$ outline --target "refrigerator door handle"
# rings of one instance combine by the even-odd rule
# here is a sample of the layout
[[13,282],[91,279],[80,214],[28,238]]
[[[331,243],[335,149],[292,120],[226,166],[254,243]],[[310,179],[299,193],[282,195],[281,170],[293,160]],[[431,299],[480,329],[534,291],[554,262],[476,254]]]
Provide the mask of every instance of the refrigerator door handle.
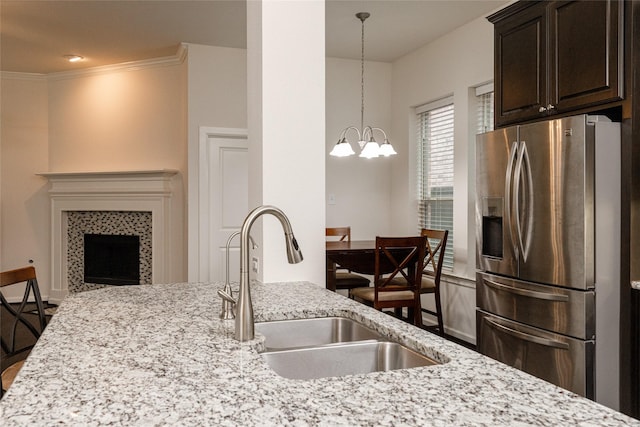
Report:
[[560,294],[556,294],[541,292],[518,288],[513,287],[493,281],[487,279],[483,279],[484,283],[488,286],[495,289],[502,290],[510,293],[532,298],[549,301],[562,302],[568,302],[570,298],[566,295]]
[[569,350],[569,346],[567,343],[545,338],[540,337],[521,332],[511,328],[507,327],[496,322],[489,318],[485,318],[485,321],[491,326],[500,331],[504,333],[512,336],[519,339],[541,345],[548,347],[552,347],[564,350]]
[[505,211],[504,218],[506,222],[506,227],[509,233],[510,239],[510,243],[514,252],[517,257],[518,250],[514,236],[512,220],[512,200],[513,172],[517,156],[519,151],[518,148],[518,141],[512,142],[511,151],[506,169],[505,186]]
[[[516,164],[515,171],[516,183],[514,193],[514,203],[516,204],[515,215],[515,220],[519,247],[523,257],[523,261],[526,263],[531,244],[533,220],[533,202],[534,194],[532,185],[533,183],[529,158],[525,140],[521,142],[521,146]],[[524,196],[528,198],[526,206],[527,212],[527,226],[525,239],[523,244],[523,234],[520,216],[520,198],[519,198],[522,182],[523,163],[526,175],[527,183],[527,194]]]

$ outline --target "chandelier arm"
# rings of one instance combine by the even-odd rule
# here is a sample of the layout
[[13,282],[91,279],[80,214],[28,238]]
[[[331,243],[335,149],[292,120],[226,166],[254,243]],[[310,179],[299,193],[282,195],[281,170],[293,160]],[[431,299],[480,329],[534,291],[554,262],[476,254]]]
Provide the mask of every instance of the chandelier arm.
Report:
[[383,135],[385,140],[387,140],[388,139],[386,134],[384,130],[380,128],[376,127],[369,127],[371,130],[371,134],[375,130],[382,132]]
[[362,140],[363,136],[360,131],[359,129],[354,126],[349,126],[342,131],[340,138],[341,139],[343,138],[349,142],[347,136],[348,131],[353,130],[355,130],[358,136],[358,141]]
[[373,135],[373,129],[371,126],[367,126],[363,128],[362,135],[362,140],[366,142],[368,137],[370,139]]

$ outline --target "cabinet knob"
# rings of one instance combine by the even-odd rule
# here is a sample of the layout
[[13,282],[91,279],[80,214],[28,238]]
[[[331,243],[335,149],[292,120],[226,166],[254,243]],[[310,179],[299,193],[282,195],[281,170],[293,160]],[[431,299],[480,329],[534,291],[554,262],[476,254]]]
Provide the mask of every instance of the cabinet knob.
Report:
[[548,104],[547,109],[548,110],[554,110],[555,108],[555,106],[551,104]]
[[539,109],[539,112],[542,113],[546,111],[548,111],[546,110],[548,109],[543,106],[542,105]]

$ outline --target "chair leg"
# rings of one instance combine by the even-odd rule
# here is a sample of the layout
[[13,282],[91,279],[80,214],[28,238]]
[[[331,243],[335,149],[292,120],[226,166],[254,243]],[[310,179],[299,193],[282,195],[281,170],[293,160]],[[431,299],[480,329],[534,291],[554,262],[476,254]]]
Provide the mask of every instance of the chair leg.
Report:
[[415,326],[422,327],[422,310],[418,309],[419,310],[413,310],[414,312],[414,317],[413,322]]
[[443,337],[445,335],[444,331],[443,318],[441,302],[440,297],[440,293],[439,289],[436,289],[435,296],[435,301],[437,317],[439,335]]

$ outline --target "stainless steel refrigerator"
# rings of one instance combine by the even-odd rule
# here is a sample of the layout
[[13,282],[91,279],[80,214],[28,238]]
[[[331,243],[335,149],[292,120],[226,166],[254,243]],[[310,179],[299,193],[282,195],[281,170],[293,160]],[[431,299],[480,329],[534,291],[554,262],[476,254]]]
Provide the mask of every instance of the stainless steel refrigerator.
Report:
[[477,136],[476,148],[476,256],[477,347],[481,353],[613,408],[618,409],[619,324],[620,172],[620,126],[604,117],[581,115],[572,117],[505,128]]

